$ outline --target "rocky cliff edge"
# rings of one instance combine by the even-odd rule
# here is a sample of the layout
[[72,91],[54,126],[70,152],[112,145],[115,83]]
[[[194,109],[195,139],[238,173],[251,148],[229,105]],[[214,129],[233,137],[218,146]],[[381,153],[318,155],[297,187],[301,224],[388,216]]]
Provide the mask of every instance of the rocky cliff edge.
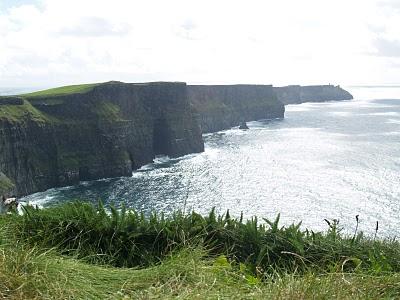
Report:
[[306,102],[320,102],[338,100],[350,100],[354,98],[350,93],[339,86],[329,85],[318,85],[308,86],[292,85],[290,86],[278,87],[274,87],[274,90],[279,100],[286,105],[287,104],[298,104]]
[[[163,82],[139,84],[129,84],[118,82],[65,87],[13,97],[0,97],[0,172],[4,173],[0,184],[21,196],[54,187],[76,184],[78,181],[130,175],[133,170],[152,161],[155,155],[161,154],[175,157],[204,150],[200,128],[192,114],[185,83],[171,83]],[[9,185],[13,183],[15,188]]]

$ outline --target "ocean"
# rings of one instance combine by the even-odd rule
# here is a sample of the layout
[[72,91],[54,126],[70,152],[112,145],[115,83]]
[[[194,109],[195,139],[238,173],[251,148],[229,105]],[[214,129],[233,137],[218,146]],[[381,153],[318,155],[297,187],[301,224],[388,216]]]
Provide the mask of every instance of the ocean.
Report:
[[76,186],[53,189],[25,197],[23,201],[45,207],[72,200],[81,199],[95,203],[100,200],[118,207],[122,205],[149,213],[153,211],[168,213],[178,209],[206,213],[213,207],[222,214],[229,209],[231,215],[239,216],[242,212],[245,217],[274,218],[280,212],[282,225],[301,221],[303,227],[313,230],[324,230],[328,227],[324,219],[338,219],[345,231],[352,232],[356,224],[355,216],[359,214],[359,229],[368,234],[374,234],[376,220],[379,224],[378,237],[395,237],[399,235],[400,217],[400,86],[346,87],[356,98],[351,101],[339,101],[320,103],[308,103],[286,106],[285,118],[281,120],[264,120],[247,123],[251,130],[244,131],[234,128],[224,131],[204,135],[205,153],[189,155],[176,159],[157,157],[152,164],[147,165],[136,171],[129,177],[83,182]]

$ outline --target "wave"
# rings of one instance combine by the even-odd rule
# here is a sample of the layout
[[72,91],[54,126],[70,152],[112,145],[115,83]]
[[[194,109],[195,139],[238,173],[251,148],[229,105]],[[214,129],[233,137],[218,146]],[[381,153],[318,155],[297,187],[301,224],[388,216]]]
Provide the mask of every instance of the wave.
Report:
[[390,119],[385,123],[394,124],[400,124],[400,119]]

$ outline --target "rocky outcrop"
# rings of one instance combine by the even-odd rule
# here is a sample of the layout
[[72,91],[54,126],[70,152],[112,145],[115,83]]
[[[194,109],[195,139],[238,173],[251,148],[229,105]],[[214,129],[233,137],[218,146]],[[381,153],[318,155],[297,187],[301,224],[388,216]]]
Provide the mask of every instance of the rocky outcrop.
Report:
[[129,176],[133,170],[152,161],[156,154],[162,154],[174,157],[205,150],[200,129],[193,115],[188,100],[186,83],[163,83],[131,84],[112,82],[82,88],[76,87],[67,92],[60,90],[30,94],[18,97],[0,98],[0,171],[4,173],[5,182],[15,184],[15,192],[19,195],[24,195],[54,187],[76,184],[80,181],[119,176]]
[[214,132],[230,128],[238,125],[242,122],[264,119],[284,118],[284,105],[278,99],[271,85],[188,85],[188,91],[189,99],[198,117],[203,133]]
[[239,126],[239,129],[246,130],[250,129],[249,128],[246,122],[241,122]]
[[301,86],[297,85],[290,85],[292,86],[278,87],[273,87],[276,93],[279,100],[286,105],[287,104],[298,104],[306,102],[319,102],[337,100],[350,100],[354,98],[350,93],[343,89],[339,86],[329,85]]

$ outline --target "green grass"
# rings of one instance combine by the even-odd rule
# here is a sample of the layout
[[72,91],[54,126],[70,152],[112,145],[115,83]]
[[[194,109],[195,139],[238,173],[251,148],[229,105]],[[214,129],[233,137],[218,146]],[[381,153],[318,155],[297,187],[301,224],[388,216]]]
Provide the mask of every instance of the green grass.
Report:
[[[42,106],[49,108],[52,106],[59,106],[64,104],[65,100],[62,96],[79,93],[85,93],[91,90],[96,86],[101,84],[85,84],[81,85],[68,86],[22,95],[19,98],[15,97],[0,97],[0,121],[6,121],[17,124],[23,124],[28,122],[57,124],[62,123],[66,123],[87,122],[87,119],[66,117],[61,114],[46,113]],[[93,116],[98,119],[110,121],[125,121],[118,105],[107,101],[100,101],[93,104],[88,111],[88,117]],[[77,106],[77,110],[86,108]],[[14,102],[20,105],[13,104]]]
[[232,219],[229,215],[217,216],[213,211],[205,217],[192,213],[187,215],[179,212],[169,217],[153,215],[148,217],[134,212],[118,211],[112,208],[109,212],[98,206],[77,202],[41,210],[28,208],[23,216],[12,215],[0,216],[0,298],[21,299],[161,299],[267,299],[332,299],[391,299],[400,297],[400,245],[394,241],[372,240],[357,234],[348,237],[342,236],[335,223],[331,223],[329,230],[324,233],[315,233],[300,229],[297,225],[285,227],[279,225],[279,218],[261,224],[255,219],[247,221]]
[[81,94],[86,93],[92,90],[96,86],[100,85],[102,83],[91,83],[93,84],[88,84],[74,85],[59,87],[40,91],[19,95],[26,98],[45,97],[51,97],[62,96],[72,94]]
[[31,249],[18,248],[14,245],[11,249],[4,245],[0,252],[0,298],[15,299],[175,299],[331,299],[391,299],[400,297],[400,278],[399,274],[373,275],[340,273],[322,274],[307,274],[300,276],[293,274],[276,275],[262,282],[252,284],[242,273],[227,266],[218,264],[217,260],[208,258],[202,249],[186,249],[168,257],[158,265],[144,269],[124,269],[87,264],[75,259],[62,257],[52,252],[39,253]]
[[110,121],[122,121],[124,120],[121,115],[121,109],[118,105],[111,102],[108,102],[102,101],[100,102],[95,104],[92,109],[92,112],[101,119],[107,120]]
[[254,273],[261,272],[266,275],[279,269],[287,271],[307,272],[311,269],[325,272],[341,270],[350,271],[361,269],[376,273],[391,271],[400,272],[400,244],[396,241],[376,241],[366,238],[360,233],[350,237],[341,235],[335,223],[331,223],[331,228],[324,234],[301,229],[300,225],[279,226],[279,217],[273,221],[265,220],[262,224],[255,218],[246,221],[232,218],[228,214],[218,217],[213,210],[206,217],[195,213],[185,214],[178,212],[169,217],[155,214],[148,216],[132,211],[111,209],[111,214],[102,207],[80,202],[72,202],[56,207],[48,208],[43,210],[27,207],[24,216],[15,216],[13,231],[19,234],[17,238],[23,240],[32,245],[44,248],[57,248],[60,253],[83,258],[92,263],[103,263],[120,267],[148,266],[159,262],[171,252],[186,247],[200,244],[206,247],[214,255],[225,255],[238,263],[245,263]]
[[24,101],[24,105],[0,105],[0,121],[8,121],[14,123],[24,123],[28,121],[39,123],[44,123],[49,122],[51,118],[44,113],[32,106],[28,101]]

